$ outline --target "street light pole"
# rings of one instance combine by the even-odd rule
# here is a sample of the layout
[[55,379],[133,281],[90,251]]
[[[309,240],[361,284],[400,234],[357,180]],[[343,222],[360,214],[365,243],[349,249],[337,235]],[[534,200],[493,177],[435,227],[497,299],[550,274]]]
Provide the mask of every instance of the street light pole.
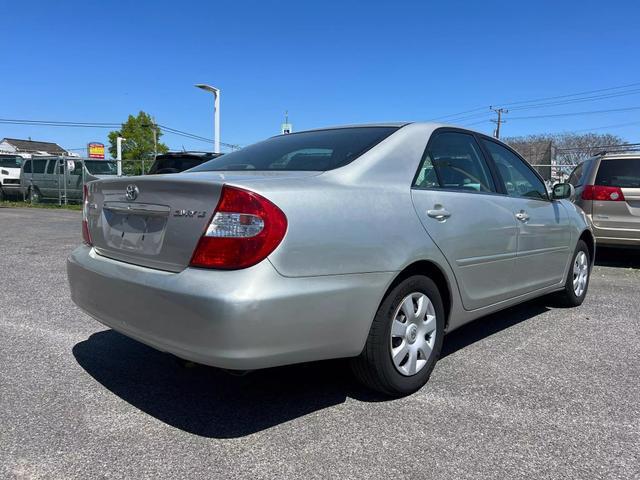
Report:
[[122,176],[122,141],[127,139],[123,137],[118,136],[116,142],[116,150],[117,170],[117,174],[118,176]]
[[220,89],[206,84],[195,84],[196,87],[214,94],[214,153],[220,153]]

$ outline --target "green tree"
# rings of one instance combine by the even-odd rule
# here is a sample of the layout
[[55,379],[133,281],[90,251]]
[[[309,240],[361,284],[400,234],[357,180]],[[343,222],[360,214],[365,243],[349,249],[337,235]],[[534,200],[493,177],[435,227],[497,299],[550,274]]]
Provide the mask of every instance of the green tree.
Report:
[[117,137],[122,137],[126,139],[122,142],[122,160],[137,160],[134,162],[123,162],[123,173],[127,175],[134,175],[143,173],[143,162],[145,172],[149,168],[156,154],[166,153],[169,149],[165,144],[160,142],[162,133],[155,123],[152,117],[147,113],[140,111],[137,116],[130,115],[125,123],[122,124],[120,130],[112,131],[108,134],[109,144],[109,152],[114,159],[117,154]]

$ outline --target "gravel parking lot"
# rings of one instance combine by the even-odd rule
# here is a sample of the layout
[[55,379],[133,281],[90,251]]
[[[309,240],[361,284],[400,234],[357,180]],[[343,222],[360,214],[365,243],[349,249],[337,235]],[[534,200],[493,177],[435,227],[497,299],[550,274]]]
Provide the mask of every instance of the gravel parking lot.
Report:
[[640,252],[601,250],[586,302],[578,309],[554,309],[546,298],[484,318],[453,333],[445,339],[445,352],[425,389],[401,400],[386,400],[362,390],[351,378],[340,360],[268,370],[238,378],[201,365],[188,368],[169,357],[107,329],[81,312],[69,300],[64,258],[80,241],[80,213],[67,211],[0,207],[0,478],[187,478],[389,478],[490,479],[501,478],[640,478]]

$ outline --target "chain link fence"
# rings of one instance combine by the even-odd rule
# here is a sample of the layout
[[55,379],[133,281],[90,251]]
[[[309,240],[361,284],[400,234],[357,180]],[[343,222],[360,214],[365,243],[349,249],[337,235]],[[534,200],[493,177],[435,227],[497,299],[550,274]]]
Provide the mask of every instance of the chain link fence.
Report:
[[[83,195],[83,188],[86,183],[97,178],[117,178],[118,170],[117,160],[94,159],[62,156],[52,156],[50,157],[34,157],[24,161],[20,177],[20,188],[23,201],[34,203],[45,201],[62,205],[81,203]],[[154,162],[147,160],[121,160],[122,176],[146,175]]]

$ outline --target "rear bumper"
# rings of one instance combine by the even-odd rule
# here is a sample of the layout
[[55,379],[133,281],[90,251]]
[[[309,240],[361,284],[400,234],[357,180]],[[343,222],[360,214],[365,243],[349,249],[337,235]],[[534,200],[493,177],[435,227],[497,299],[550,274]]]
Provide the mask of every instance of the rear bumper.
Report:
[[628,229],[612,229],[600,228],[596,225],[592,223],[592,230],[598,244],[603,245],[638,246],[640,246],[640,230]]
[[82,309],[97,320],[113,329],[153,347],[191,361],[229,369],[256,369],[301,362],[358,355],[363,347],[375,312],[388,285],[394,276],[393,272],[296,278],[282,277],[267,260],[249,269],[233,271],[216,271],[188,268],[176,274],[128,264],[100,256],[90,247],[83,246],[76,249],[66,261],[72,299]]

